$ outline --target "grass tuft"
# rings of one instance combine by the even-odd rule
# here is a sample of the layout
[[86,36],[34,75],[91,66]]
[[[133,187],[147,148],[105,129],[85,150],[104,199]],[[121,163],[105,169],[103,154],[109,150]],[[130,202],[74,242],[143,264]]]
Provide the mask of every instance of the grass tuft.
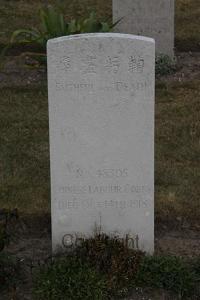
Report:
[[104,277],[88,264],[82,261],[78,257],[72,256],[67,256],[69,257],[58,258],[46,266],[36,275],[35,282],[34,292],[36,299],[41,300],[97,300],[102,300],[107,298],[106,283]]
[[[138,285],[167,290],[175,293],[182,297],[190,295],[197,291],[198,279],[194,271],[190,269],[188,265],[180,258],[171,256],[146,256],[144,258],[139,271],[137,277],[136,281]],[[200,276],[200,274],[197,275]]]

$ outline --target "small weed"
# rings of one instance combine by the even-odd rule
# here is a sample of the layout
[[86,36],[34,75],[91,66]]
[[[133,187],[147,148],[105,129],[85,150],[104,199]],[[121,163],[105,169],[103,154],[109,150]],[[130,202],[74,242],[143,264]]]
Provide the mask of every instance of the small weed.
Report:
[[158,76],[162,76],[171,74],[175,72],[176,70],[176,64],[175,60],[171,59],[168,55],[161,54],[156,56],[156,75]]
[[76,249],[76,255],[82,259],[83,261],[87,261],[89,264],[93,265],[98,272],[102,272],[107,278],[107,282],[108,286],[109,294],[117,295],[122,295],[124,289],[126,290],[130,288],[137,272],[143,256],[145,256],[143,252],[130,249],[122,242],[117,238],[111,238],[103,234],[99,234],[94,237],[84,241],[81,246]]

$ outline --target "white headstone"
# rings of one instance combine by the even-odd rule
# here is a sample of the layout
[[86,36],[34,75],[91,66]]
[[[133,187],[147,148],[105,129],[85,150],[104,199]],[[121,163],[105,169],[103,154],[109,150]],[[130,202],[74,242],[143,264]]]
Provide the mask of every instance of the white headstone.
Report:
[[165,54],[173,58],[174,54],[174,0],[113,0],[113,21],[115,22],[121,19],[115,28],[116,33],[117,32],[141,35],[147,36],[155,39],[156,45],[156,52],[159,54]]
[[97,231],[123,239],[129,246],[152,252],[154,248],[154,82],[155,50],[154,40],[147,38],[124,34],[98,33],[57,38],[48,41],[48,81],[50,137],[51,181],[52,216],[52,238],[54,251],[57,246],[69,247],[79,242],[81,238],[91,236]]

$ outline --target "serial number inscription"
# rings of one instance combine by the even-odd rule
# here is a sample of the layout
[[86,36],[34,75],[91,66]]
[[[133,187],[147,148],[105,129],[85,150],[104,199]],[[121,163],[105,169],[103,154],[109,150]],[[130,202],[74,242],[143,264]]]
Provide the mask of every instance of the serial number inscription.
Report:
[[101,177],[104,178],[115,178],[124,177],[128,177],[128,169],[101,169],[97,170],[97,176],[101,178]]
[[88,169],[82,167],[72,162],[68,162],[67,164],[66,162],[66,169],[67,173],[76,178],[94,176],[98,178],[121,178],[128,177],[128,169],[126,168],[116,168],[118,169],[112,168],[105,168],[92,171]]

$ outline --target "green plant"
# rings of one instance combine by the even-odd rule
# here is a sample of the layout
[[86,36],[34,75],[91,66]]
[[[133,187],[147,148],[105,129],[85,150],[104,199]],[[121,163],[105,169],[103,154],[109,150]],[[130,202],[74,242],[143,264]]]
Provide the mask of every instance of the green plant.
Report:
[[155,69],[156,67],[156,75],[162,76],[171,74],[176,71],[176,64],[175,60],[171,59],[168,55],[160,54],[156,56]]
[[197,279],[196,275],[181,258],[176,257],[172,256],[145,256],[142,263],[136,278],[136,284],[142,286],[165,289],[166,290],[172,291],[182,296],[193,294],[196,289],[197,283]]
[[40,15],[41,29],[36,28],[28,29],[19,29],[13,32],[10,41],[12,45],[14,42],[27,43],[35,43],[39,44],[44,51],[46,48],[46,44],[49,39],[57,37],[64,36],[72,34],[86,33],[99,32],[106,32],[111,30],[115,24],[111,26],[107,23],[98,21],[94,12],[91,13],[89,17],[83,20],[78,20],[72,19],[69,23],[66,22],[62,13],[51,6],[41,9],[39,15]]
[[93,268],[89,264],[84,262],[77,257],[69,255],[65,257],[58,257],[51,261],[35,275],[34,286],[34,294],[36,299],[43,300],[99,300],[108,299],[106,289],[106,283],[104,277]]
[[107,286],[110,294],[114,296],[120,296],[129,289],[132,285],[139,268],[144,252],[138,251],[128,248],[126,244],[121,241],[116,237],[112,238],[104,234],[97,234],[91,238],[84,241],[81,246],[76,249],[76,256],[80,257],[83,261],[87,261],[87,262],[95,267],[95,269],[102,273],[106,276],[107,280]]

